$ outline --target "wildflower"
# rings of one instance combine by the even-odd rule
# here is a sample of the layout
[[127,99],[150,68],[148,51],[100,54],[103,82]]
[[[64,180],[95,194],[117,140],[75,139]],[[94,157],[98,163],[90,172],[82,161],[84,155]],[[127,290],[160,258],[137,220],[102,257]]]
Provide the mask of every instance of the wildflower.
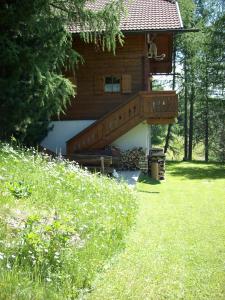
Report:
[[47,277],[46,280],[47,282],[51,282],[52,280],[51,279]]
[[4,254],[0,252],[0,260],[3,260],[4,258]]
[[11,266],[8,262],[6,266],[8,269],[11,269]]

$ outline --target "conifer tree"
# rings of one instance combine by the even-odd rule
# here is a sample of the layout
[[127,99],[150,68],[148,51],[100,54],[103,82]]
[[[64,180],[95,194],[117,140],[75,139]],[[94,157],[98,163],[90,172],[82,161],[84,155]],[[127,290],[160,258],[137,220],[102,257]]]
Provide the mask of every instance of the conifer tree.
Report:
[[67,71],[74,72],[78,62],[82,60],[76,49],[72,49],[72,36],[68,30],[69,25],[76,23],[81,29],[81,38],[86,42],[97,42],[101,44],[102,48],[111,51],[115,50],[117,40],[122,41],[122,35],[119,29],[120,16],[123,11],[123,1],[115,0],[108,3],[103,9],[97,11],[89,10],[87,4],[92,1],[82,0],[3,0],[0,4],[0,31],[1,35],[0,46],[0,139],[8,139],[11,135],[28,144],[33,144],[43,138],[46,133],[51,116],[61,114],[75,92],[73,84],[63,75]]

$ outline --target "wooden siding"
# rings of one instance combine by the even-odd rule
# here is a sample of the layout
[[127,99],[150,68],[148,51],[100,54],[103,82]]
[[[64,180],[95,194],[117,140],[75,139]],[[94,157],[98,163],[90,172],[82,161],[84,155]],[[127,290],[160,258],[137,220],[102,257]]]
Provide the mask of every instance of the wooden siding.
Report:
[[[107,113],[113,110],[118,106],[124,103],[133,95],[141,91],[146,90],[146,78],[151,70],[151,64],[148,72],[146,74],[146,60],[147,56],[146,51],[146,38],[144,34],[126,35],[124,46],[117,45],[116,56],[106,51],[104,53],[98,46],[91,44],[85,44],[75,35],[73,44],[75,49],[82,55],[85,61],[83,65],[79,65],[76,76],[77,90],[76,88],[77,95],[72,101],[65,114],[60,117],[61,120],[79,120],[98,119]],[[159,33],[156,38],[156,42],[159,54],[166,53],[166,60],[164,63],[171,64],[172,35],[167,33]],[[121,78],[121,93],[104,93],[104,76],[118,76]],[[162,70],[160,62],[154,63],[154,72],[158,69]]]

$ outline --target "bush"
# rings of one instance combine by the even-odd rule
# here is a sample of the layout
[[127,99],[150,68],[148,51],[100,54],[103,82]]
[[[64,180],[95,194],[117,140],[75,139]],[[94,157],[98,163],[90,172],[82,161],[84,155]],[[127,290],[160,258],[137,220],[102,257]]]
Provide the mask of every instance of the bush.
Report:
[[79,166],[67,161],[52,159],[37,153],[32,149],[22,150],[13,148],[8,145],[0,145],[0,269],[0,299],[75,299],[83,291],[88,291],[97,272],[101,271],[103,264],[113,256],[124,244],[124,238],[134,220],[136,209],[134,198],[134,192],[126,185],[103,176],[90,174],[87,170],[81,170]]

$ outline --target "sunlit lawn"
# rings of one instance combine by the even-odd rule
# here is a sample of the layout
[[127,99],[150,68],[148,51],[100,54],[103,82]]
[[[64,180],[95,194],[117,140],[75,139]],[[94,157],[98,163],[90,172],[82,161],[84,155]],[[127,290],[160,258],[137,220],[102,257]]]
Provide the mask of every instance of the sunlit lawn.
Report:
[[115,259],[112,266],[98,277],[96,281],[96,287],[88,299],[105,299],[109,300],[144,299],[207,299],[212,300],[225,299],[225,171],[224,166],[214,164],[186,163],[171,163],[167,168],[167,176],[166,181],[159,184],[153,182],[149,183],[145,178],[138,184],[140,209],[136,226],[128,237],[126,250]]

